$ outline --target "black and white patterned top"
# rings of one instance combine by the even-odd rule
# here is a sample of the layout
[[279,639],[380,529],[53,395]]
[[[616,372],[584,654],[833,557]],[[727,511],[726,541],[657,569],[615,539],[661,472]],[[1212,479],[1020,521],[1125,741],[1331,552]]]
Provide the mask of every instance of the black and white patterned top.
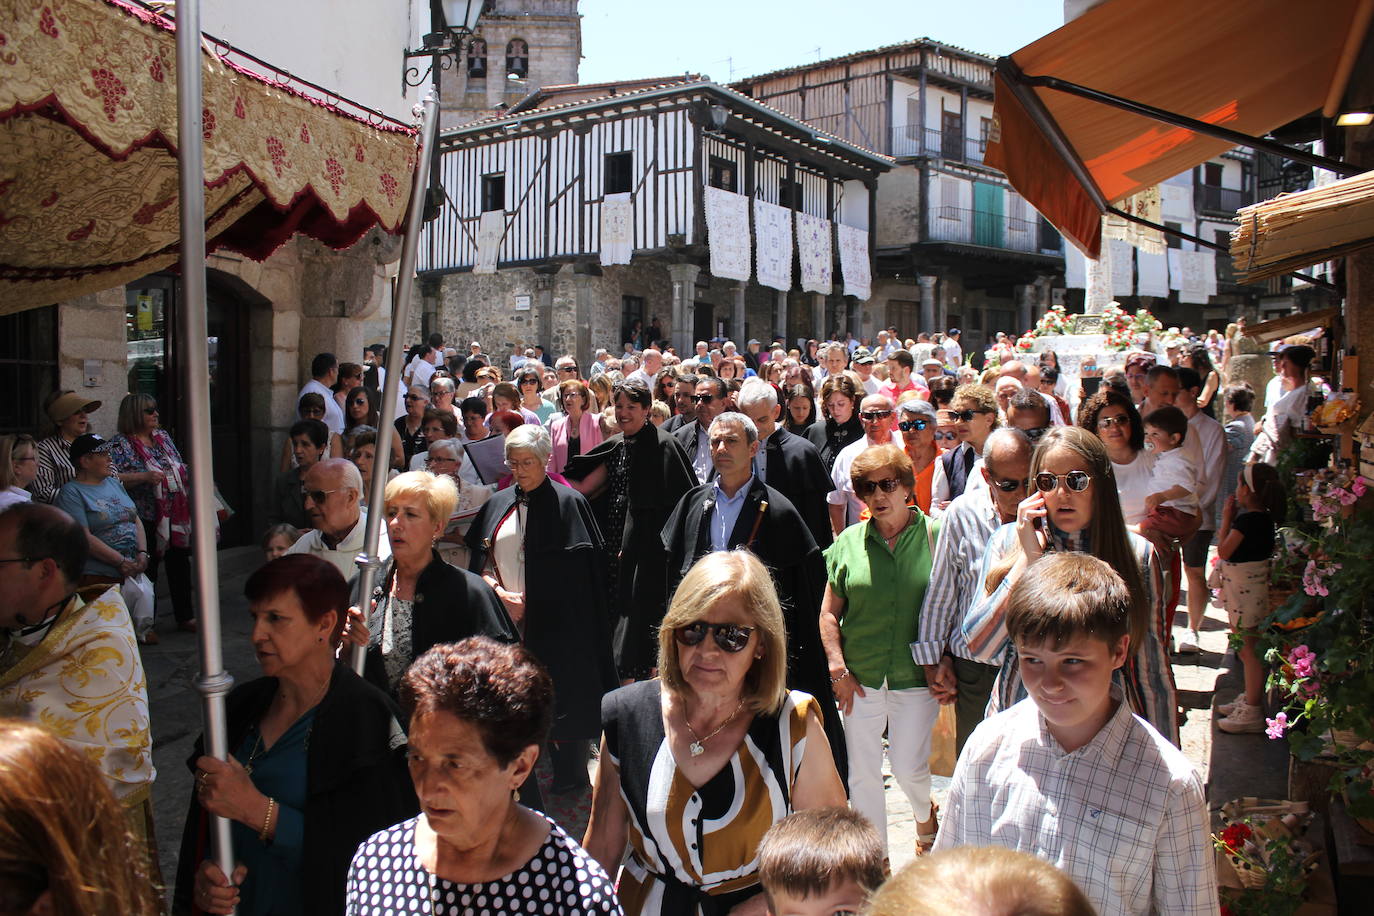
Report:
[[510,914],[604,914],[624,916],[613,882],[595,860],[550,819],[550,833],[538,852],[520,869],[497,880],[476,884],[453,883],[434,876],[421,864],[415,853],[416,817],[373,835],[360,846],[349,869],[346,916],[391,916],[396,913],[429,916],[503,916]]

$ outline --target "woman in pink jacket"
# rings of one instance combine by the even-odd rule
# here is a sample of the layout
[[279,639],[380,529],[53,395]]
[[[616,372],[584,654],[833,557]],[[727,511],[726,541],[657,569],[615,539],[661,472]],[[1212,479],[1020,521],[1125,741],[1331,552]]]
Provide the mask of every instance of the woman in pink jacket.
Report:
[[571,458],[589,451],[604,439],[595,412],[591,410],[592,398],[588,388],[582,380],[572,379],[560,383],[558,393],[558,402],[563,412],[550,421],[549,428],[553,446],[547,467],[549,474],[560,474]]

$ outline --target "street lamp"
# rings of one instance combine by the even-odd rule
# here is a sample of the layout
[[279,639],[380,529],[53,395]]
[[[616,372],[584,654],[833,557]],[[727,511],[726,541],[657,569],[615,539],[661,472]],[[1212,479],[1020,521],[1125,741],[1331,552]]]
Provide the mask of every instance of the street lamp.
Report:
[[452,69],[461,55],[463,39],[474,32],[484,8],[486,0],[430,0],[431,31],[423,36],[421,49],[403,51],[405,61],[420,58],[430,58],[430,64],[422,73],[419,67],[406,64],[403,71],[403,92],[406,87],[418,87],[424,84],[436,67],[440,71]]

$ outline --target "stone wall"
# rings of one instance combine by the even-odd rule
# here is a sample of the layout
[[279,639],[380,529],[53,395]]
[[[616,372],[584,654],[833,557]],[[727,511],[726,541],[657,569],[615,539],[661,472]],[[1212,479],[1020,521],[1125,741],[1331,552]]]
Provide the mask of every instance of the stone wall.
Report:
[[[91,431],[108,437],[115,435],[119,403],[128,391],[125,319],[125,289],[121,286],[61,303],[57,306],[58,360],[59,388],[73,390],[88,398],[102,402],[102,407],[90,415]],[[96,385],[87,387],[86,362],[92,360]]]

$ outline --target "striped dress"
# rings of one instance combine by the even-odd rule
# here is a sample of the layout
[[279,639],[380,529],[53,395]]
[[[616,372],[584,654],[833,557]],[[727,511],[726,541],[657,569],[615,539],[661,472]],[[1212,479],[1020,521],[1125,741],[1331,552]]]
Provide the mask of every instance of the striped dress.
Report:
[[[1122,690],[1132,712],[1146,720],[1175,745],[1180,744],[1177,693],[1167,648],[1168,599],[1172,591],[1166,587],[1165,574],[1152,545],[1144,538],[1128,530],[1128,540],[1136,556],[1152,616],[1142,644],[1131,653],[1125,664],[1114,672],[1113,680]],[[1019,672],[1019,659],[1005,628],[1005,604],[1012,588],[1004,579],[992,593],[987,595],[985,585],[989,571],[1016,545],[1016,522],[1003,525],[994,532],[984,553],[976,600],[964,618],[963,629],[973,656],[984,663],[1001,665],[988,707],[988,715],[1010,707],[1027,696]],[[1066,536],[1056,531],[1054,549],[1093,553],[1082,534]]]
[[790,691],[778,715],[756,715],[741,745],[728,763],[701,787],[694,787],[679,771],[667,741],[662,715],[660,680],[638,682],[607,695],[603,702],[603,725],[607,750],[619,771],[620,791],[629,812],[630,852],[620,877],[619,893],[626,915],[715,916],[759,893],[757,848],[767,828],[791,812],[791,790],[805,754],[808,715],[820,715],[817,701],[806,693]]

